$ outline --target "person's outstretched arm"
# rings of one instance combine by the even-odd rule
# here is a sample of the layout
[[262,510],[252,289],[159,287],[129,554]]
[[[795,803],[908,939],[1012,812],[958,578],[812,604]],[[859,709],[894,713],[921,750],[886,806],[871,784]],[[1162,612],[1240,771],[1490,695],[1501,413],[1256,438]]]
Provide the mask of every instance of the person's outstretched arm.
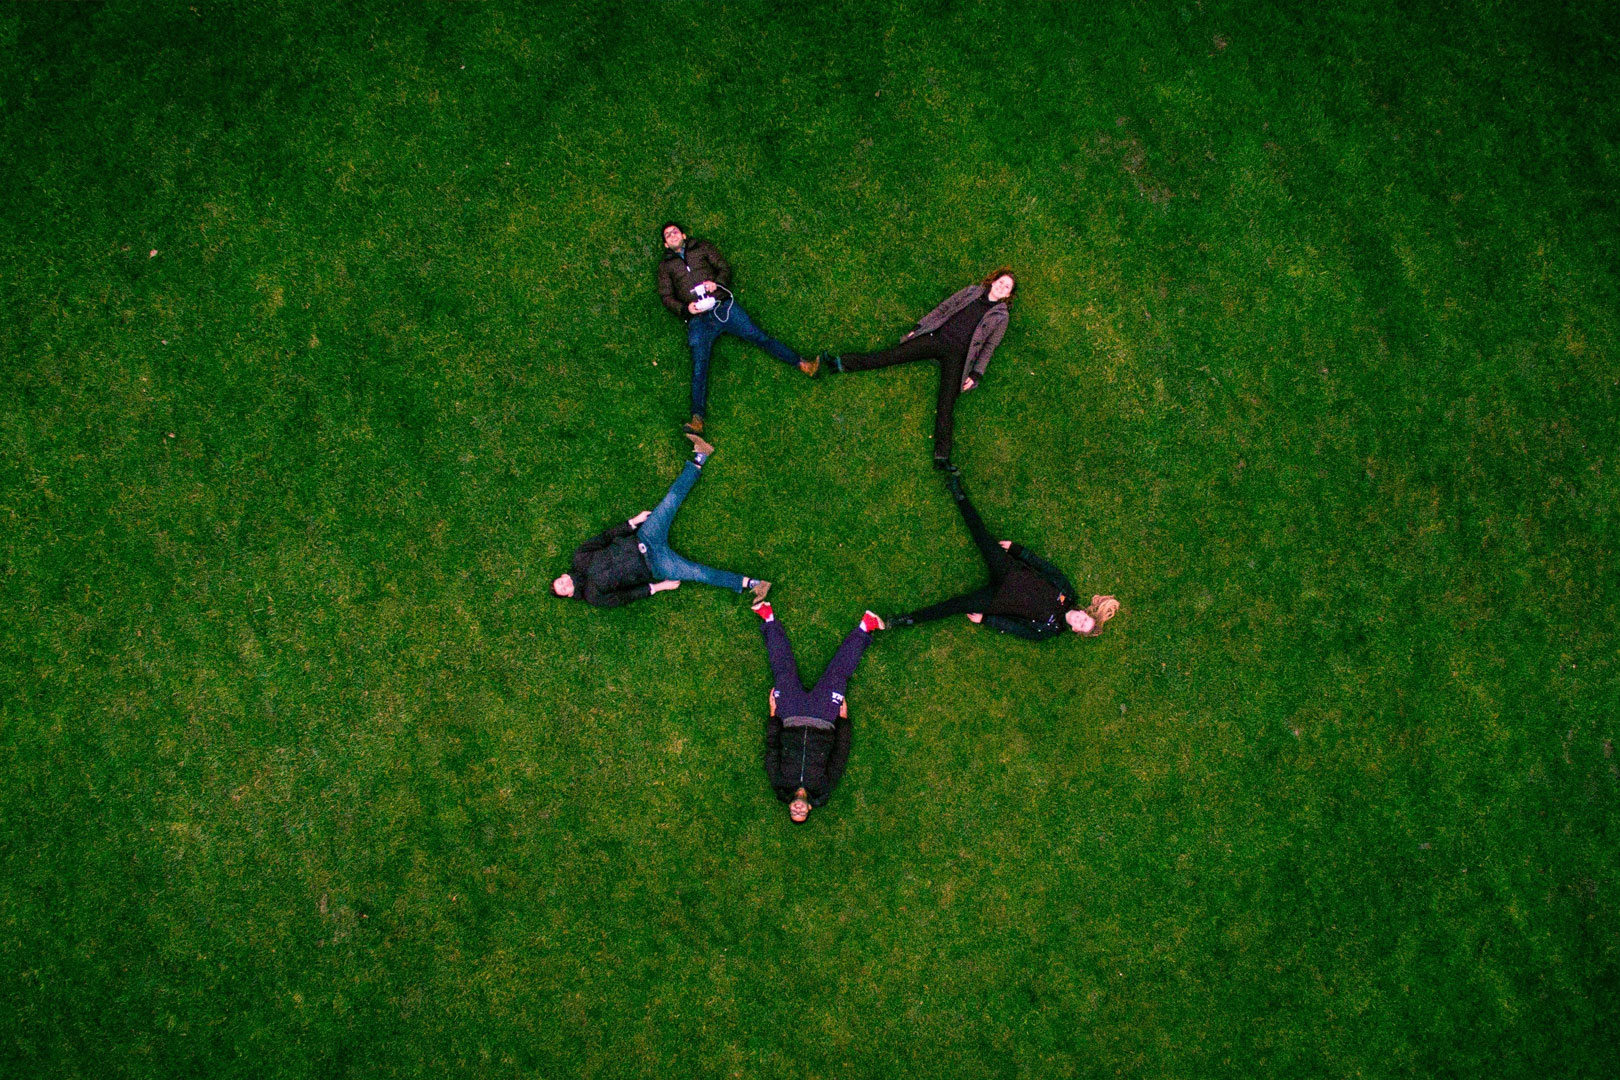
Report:
[[833,745],[826,768],[826,788],[822,796],[823,801],[830,795],[840,780],[846,768],[852,747],[852,720],[845,714],[837,722]]
[[907,334],[908,338],[916,334],[930,332],[944,325],[950,317],[975,298],[977,292],[982,286],[970,285],[954,293],[944,300],[918,322],[912,331]]
[[673,313],[683,317],[687,314],[685,302],[676,295],[676,279],[668,263],[661,260],[657,271],[659,296],[664,306]]
[[1005,333],[1008,323],[1008,317],[1005,310],[992,309],[976,329],[970,347],[966,370],[967,380],[976,386],[982,379],[988,364]]
[[652,584],[644,584],[614,589],[602,589],[597,587],[594,582],[587,581],[584,591],[584,599],[593,606],[608,608],[622,606],[651,596],[656,590]]
[[782,726],[780,719],[776,714],[775,704],[773,695],[771,710],[766,722],[766,736],[763,757],[763,762],[769,783],[774,787],[778,784],[781,773],[780,767]]
[[986,615],[983,620],[983,625],[999,632],[1005,633],[1028,640],[1038,640],[1053,636],[1062,631],[1062,626],[1055,627],[1048,624],[1037,624],[1032,620],[1015,616],[993,615]]
[[1060,568],[1019,544],[1013,543],[1008,549],[1010,555],[1027,565],[1071,600],[1076,595],[1072,584]]
[[732,281],[732,267],[721,254],[717,246],[706,240],[698,240],[695,246],[699,249],[712,268],[712,280],[729,289]]
[[633,535],[635,528],[627,521],[621,521],[587,540],[578,547],[577,552],[592,553],[605,549],[617,538]]

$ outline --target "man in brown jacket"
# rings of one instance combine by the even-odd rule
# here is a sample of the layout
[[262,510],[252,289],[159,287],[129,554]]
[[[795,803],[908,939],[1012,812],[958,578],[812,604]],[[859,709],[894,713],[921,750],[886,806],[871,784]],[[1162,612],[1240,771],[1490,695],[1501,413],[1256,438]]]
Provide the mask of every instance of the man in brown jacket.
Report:
[[708,377],[713,344],[723,334],[731,334],[760,347],[775,358],[813,377],[819,369],[819,360],[806,361],[794,351],[756,326],[731,292],[731,268],[714,244],[704,239],[688,237],[683,227],[671,220],[661,228],[666,251],[657,271],[659,293],[664,306],[687,322],[688,341],[693,361],[691,392],[692,419],[682,428],[687,432],[702,434],[706,410]]

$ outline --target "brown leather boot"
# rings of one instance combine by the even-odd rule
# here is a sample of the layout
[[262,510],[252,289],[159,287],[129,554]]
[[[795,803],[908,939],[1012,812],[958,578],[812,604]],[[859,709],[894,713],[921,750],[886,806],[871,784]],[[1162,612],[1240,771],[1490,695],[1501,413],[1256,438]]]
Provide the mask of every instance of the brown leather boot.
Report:
[[704,427],[704,418],[698,414],[693,414],[690,420],[681,427],[684,433],[691,434],[702,434]]

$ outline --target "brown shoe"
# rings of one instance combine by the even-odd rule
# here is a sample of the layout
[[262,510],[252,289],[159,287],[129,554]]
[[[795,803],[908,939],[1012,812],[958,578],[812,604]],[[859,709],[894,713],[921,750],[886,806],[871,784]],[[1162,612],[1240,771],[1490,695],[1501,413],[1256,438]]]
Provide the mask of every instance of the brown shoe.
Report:
[[764,601],[771,587],[771,582],[762,580],[758,580],[751,586],[753,602],[757,604]]
[[687,434],[702,434],[704,427],[704,419],[701,415],[693,414],[690,420],[682,426],[682,430]]
[[814,378],[818,375],[820,368],[820,357],[808,360],[802,360],[798,365],[799,370],[809,377]]
[[715,453],[715,447],[710,443],[706,441],[699,435],[688,431],[685,436],[692,442],[694,452],[698,454],[709,455]]

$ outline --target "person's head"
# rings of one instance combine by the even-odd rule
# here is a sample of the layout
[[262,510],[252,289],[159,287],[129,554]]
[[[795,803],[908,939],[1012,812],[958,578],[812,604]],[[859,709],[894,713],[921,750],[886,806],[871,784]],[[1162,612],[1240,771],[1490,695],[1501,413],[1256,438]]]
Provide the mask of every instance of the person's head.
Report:
[[981,284],[987,289],[987,298],[993,302],[1010,301],[1016,292],[1017,288],[1017,280],[1010,268],[1003,267],[995,271],[986,277]]
[[1096,623],[1092,615],[1083,609],[1075,608],[1065,613],[1065,620],[1071,630],[1081,634],[1089,634],[1094,630]]
[[667,250],[677,251],[684,245],[686,238],[686,232],[680,224],[674,221],[668,221],[660,228],[664,244]]
[[790,802],[788,807],[790,818],[794,823],[803,823],[808,817],[812,808],[809,799],[808,791],[801,786],[795,793],[794,799]]
[[570,574],[565,573],[554,580],[552,587],[555,594],[560,597],[573,597],[575,590],[575,584]]

